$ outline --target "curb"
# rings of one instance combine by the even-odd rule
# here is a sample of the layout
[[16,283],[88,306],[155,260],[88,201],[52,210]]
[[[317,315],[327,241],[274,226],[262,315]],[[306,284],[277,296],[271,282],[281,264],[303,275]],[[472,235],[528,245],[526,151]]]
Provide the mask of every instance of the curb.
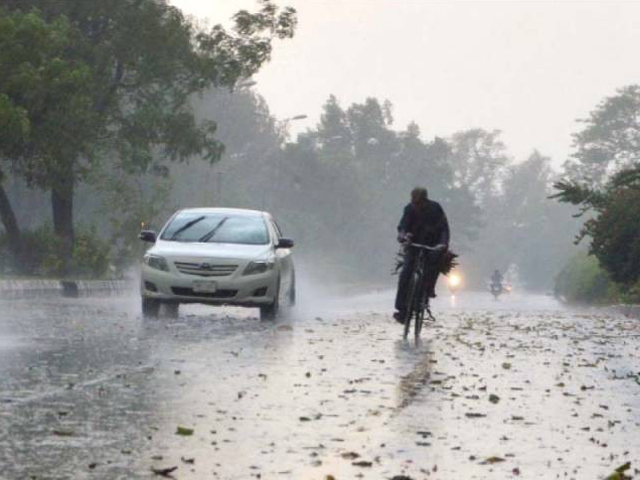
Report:
[[18,280],[0,280],[0,298],[10,298],[31,297],[39,295],[50,295],[66,297],[75,297],[99,295],[110,295],[122,293],[133,290],[137,283],[129,280]]

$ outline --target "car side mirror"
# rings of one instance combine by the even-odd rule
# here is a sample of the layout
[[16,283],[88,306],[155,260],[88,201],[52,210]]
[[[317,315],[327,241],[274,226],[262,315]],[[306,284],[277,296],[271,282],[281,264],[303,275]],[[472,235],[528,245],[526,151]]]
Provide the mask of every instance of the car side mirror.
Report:
[[294,242],[292,239],[288,238],[280,238],[276,246],[276,249],[286,249],[293,248],[294,246]]
[[155,231],[147,230],[142,230],[139,235],[139,239],[145,242],[154,243],[156,242],[157,236],[156,232]]

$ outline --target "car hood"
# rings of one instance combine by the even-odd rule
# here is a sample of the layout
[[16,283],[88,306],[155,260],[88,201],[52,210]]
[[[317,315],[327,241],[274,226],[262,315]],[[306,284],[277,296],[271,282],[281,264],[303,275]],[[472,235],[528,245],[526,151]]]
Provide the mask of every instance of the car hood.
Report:
[[235,244],[213,243],[180,242],[164,241],[158,241],[149,251],[149,253],[173,258],[178,257],[203,257],[237,259],[246,259],[265,258],[272,250],[272,245],[247,245]]

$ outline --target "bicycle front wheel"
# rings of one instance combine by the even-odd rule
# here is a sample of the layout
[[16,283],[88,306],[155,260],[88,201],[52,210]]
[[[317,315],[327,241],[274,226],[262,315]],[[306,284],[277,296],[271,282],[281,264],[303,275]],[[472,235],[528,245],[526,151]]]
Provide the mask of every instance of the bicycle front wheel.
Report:
[[418,302],[418,291],[419,281],[418,274],[414,273],[411,278],[408,290],[406,301],[406,311],[404,321],[404,338],[407,338],[408,334],[410,330],[411,320],[412,317],[417,318],[417,312],[416,305]]

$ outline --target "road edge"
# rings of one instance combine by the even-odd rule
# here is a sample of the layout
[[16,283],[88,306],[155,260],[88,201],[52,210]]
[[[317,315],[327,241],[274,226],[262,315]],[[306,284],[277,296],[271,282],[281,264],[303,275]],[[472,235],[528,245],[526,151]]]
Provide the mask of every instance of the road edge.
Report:
[[11,298],[40,295],[48,295],[68,297],[74,297],[98,295],[106,295],[130,292],[135,287],[136,282],[129,280],[64,280],[56,279],[10,280],[0,280],[0,298]]

